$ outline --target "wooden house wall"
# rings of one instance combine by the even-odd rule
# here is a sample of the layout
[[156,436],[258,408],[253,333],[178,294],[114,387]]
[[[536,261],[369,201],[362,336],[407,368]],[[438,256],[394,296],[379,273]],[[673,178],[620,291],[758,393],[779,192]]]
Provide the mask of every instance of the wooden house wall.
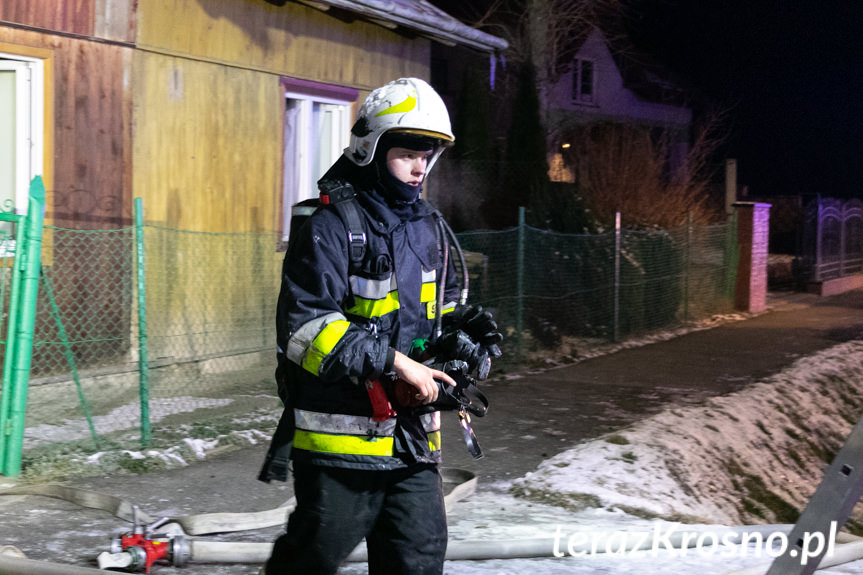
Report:
[[135,99],[135,169],[133,186],[136,195],[142,197],[146,220],[185,230],[215,232],[239,232],[273,230],[273,219],[277,206],[281,167],[281,105],[278,78],[254,71],[154,53],[137,52],[132,73],[138,79]]
[[[279,79],[285,76],[359,89],[361,102],[369,90],[401,76],[429,77],[430,41],[408,37],[364,21],[347,22],[294,3],[279,8],[258,0],[82,0],[70,3],[62,0],[0,2],[0,52],[9,46],[24,46],[50,56],[51,81],[47,97],[53,105],[51,134],[46,135],[46,152],[55,168],[46,211],[49,224],[78,229],[106,229],[131,225],[133,197],[143,198],[145,221],[187,231],[228,232],[276,231],[280,217],[284,95]],[[206,320],[211,325],[231,325],[239,319],[236,311],[250,301],[275,302],[278,281],[249,288],[248,273],[238,273],[218,249],[196,258],[175,243],[148,252],[149,267],[166,269],[165,276],[148,278],[148,314],[164,314],[166,333],[189,334],[188,313],[207,301]],[[82,287],[68,290],[69,305],[81,296],[97,302],[130,285],[94,288],[93,273],[77,263],[98,258],[107,245],[79,252],[66,268],[60,265],[61,253],[52,253],[56,283]],[[272,251],[256,255],[256,274],[278,276],[279,254],[273,234]],[[109,305],[119,334],[131,333],[130,305]],[[172,352],[184,357],[187,350],[208,349],[206,329],[201,337],[181,337],[183,349]],[[208,270],[216,280],[201,285],[194,271]],[[120,14],[110,18],[109,2]],[[226,292],[234,301],[223,300]]]
[[344,22],[314,9],[294,4],[277,7],[260,0],[153,0],[138,6],[138,47],[133,68],[135,95],[134,193],[144,199],[147,219],[190,230],[214,232],[237,232],[278,229],[282,175],[282,119],[284,100],[278,78],[286,76],[360,89],[362,99],[369,90],[404,75],[428,77],[430,41],[407,38],[379,26],[360,21]]
[[135,38],[135,0],[3,0],[0,4],[0,20],[43,30],[119,41],[132,42]]
[[420,38],[408,38],[380,26],[360,20],[347,22],[317,10],[291,2],[280,8],[259,0],[151,0],[139,6],[139,47],[151,49],[310,80],[369,90],[398,77],[407,75],[429,78],[430,41]]
[[[177,229],[204,232],[232,232],[276,231],[281,215],[284,94],[279,78],[285,76],[359,89],[362,100],[369,90],[404,75],[428,77],[430,41],[405,38],[379,26],[361,22],[347,23],[307,7],[290,4],[279,8],[258,0],[154,0],[139,5],[138,24],[139,33],[132,73],[134,86],[134,194],[143,198],[146,221]],[[197,349],[212,349],[210,329],[196,324],[194,317],[240,334],[245,314],[238,312],[251,302],[261,302],[261,309],[275,304],[282,253],[276,250],[276,233],[270,242],[254,253],[254,271],[246,271],[222,250],[194,247],[195,237],[185,237],[154,247],[150,268],[164,275],[148,282],[148,308],[164,321],[159,332],[185,334],[191,331],[202,335],[152,341],[164,357],[189,357]],[[201,282],[201,270],[219,281]],[[272,284],[260,279],[274,277]]]
[[48,223],[64,227],[83,229],[119,227],[131,223],[131,144],[129,127],[131,119],[131,93],[126,81],[132,57],[132,49],[127,46],[79,38],[0,26],[0,52],[45,58],[46,68],[45,178],[47,191],[46,216]]
[[[42,261],[53,286],[53,295],[69,338],[73,340],[101,340],[98,346],[74,345],[79,370],[125,357],[129,340],[131,308],[130,300],[133,277],[128,243],[111,233],[55,232],[55,227],[79,230],[123,228],[131,225],[131,93],[128,82],[133,49],[125,43],[100,41],[91,37],[38,31],[31,28],[0,25],[0,52],[43,59],[45,86],[44,178],[46,186],[46,222],[49,226],[44,235]],[[34,349],[33,374],[42,375],[69,368],[64,362],[57,362],[57,348],[49,346]],[[49,309],[44,286],[40,286],[40,312],[37,319],[37,339],[56,340],[55,318],[45,311]]]

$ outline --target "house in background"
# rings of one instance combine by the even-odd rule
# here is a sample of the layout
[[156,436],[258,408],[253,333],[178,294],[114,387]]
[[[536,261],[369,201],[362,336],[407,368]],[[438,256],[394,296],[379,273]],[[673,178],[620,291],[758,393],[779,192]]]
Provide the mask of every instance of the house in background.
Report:
[[[165,0],[4,0],[0,6],[0,124],[3,128],[0,197],[25,210],[26,181],[41,173],[49,193],[47,212],[49,223],[78,228],[128,225],[133,195],[143,198],[148,220],[184,229],[210,231],[284,230],[291,203],[315,193],[309,184],[345,145],[354,107],[371,89],[404,75],[430,79],[430,43],[437,41],[488,52],[504,49],[506,42],[464,25],[422,0],[371,1],[199,0],[176,2]],[[325,135],[320,141],[311,141],[318,129]]]
[[563,164],[559,148],[568,144],[565,134],[574,126],[599,122],[629,123],[664,130],[672,135],[671,169],[680,164],[690,149],[690,131],[693,114],[687,103],[687,95],[684,89],[661,67],[626,49],[614,50],[601,30],[594,28],[587,36],[568,69],[544,94],[546,123],[549,132],[551,177],[556,181],[573,181],[573,176]]
[[[540,113],[546,135],[546,149],[550,180],[557,182],[575,182],[575,168],[564,162],[564,147],[570,145],[568,161],[579,143],[568,138],[581,127],[592,124],[613,123],[646,127],[652,136],[661,136],[671,140],[667,174],[682,165],[689,151],[693,113],[687,102],[694,95],[665,69],[629,47],[625,34],[606,34],[596,26],[578,32],[567,47],[568,60],[555,61],[555,75],[550,81],[537,80],[537,93],[541,108]],[[478,54],[458,46],[453,47],[437,44],[432,47],[432,79],[457,119],[476,127],[478,115],[487,124],[490,135],[480,154],[478,140],[472,141],[472,148],[459,150],[458,133],[456,147],[459,161],[448,161],[435,168],[434,180],[444,185],[429,186],[431,200],[458,229],[475,229],[482,226],[505,227],[515,224],[516,206],[499,200],[502,187],[512,182],[513,167],[504,161],[514,115],[512,105],[516,98],[518,72],[526,51],[523,46],[509,51],[512,63],[504,58]],[[478,79],[485,89],[483,103],[477,103],[474,95],[462,89],[469,84],[469,78]],[[448,0],[434,0],[464,18],[473,12],[468,4],[462,9]],[[505,22],[500,27],[518,31],[518,22]],[[515,32],[510,32],[517,41],[525,41]],[[530,203],[525,198],[516,200],[522,205]],[[498,210],[487,219],[483,219],[491,210]]]
[[[147,275],[148,315],[160,317],[159,329],[177,342],[152,354],[161,357],[232,351],[215,349],[213,334],[230,333],[233,347],[270,349],[269,331],[282,257],[276,246],[287,237],[292,203],[317,195],[315,181],[346,147],[355,109],[372,89],[405,75],[429,79],[431,46],[437,41],[485,53],[506,49],[505,41],[470,28],[422,0],[317,0],[313,1],[259,0],[3,0],[0,4],[0,199],[8,209],[25,210],[29,180],[41,174],[47,190],[46,224],[58,229],[95,230],[128,228],[132,224],[134,198],[142,198],[145,223],[171,229],[211,233],[275,232],[278,237],[244,257],[242,270],[230,257],[231,245],[197,255],[182,239],[149,249],[148,260],[159,264],[163,276]],[[84,245],[80,239],[75,244],[47,241],[43,253],[60,310],[94,306],[78,312],[87,327],[66,325],[72,339],[117,339],[117,358],[128,352],[134,303],[121,299],[132,293],[131,246]],[[262,318],[246,338],[237,326],[253,314]],[[96,318],[111,326],[109,334],[94,334]],[[100,362],[113,361],[102,351],[90,355]],[[108,258],[117,250],[123,252],[119,265]]]

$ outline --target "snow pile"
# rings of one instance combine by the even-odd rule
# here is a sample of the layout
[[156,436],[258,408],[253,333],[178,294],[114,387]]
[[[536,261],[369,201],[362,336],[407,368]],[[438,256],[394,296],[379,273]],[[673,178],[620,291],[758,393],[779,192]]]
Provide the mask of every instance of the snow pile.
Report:
[[[87,420],[82,418],[70,419],[66,418],[55,424],[42,424],[25,428],[24,449],[47,443],[89,438],[91,433]],[[219,399],[187,396],[166,398],[153,398],[148,404],[150,424],[157,423],[169,415],[228,405],[232,403],[234,399],[226,398]],[[128,429],[134,429],[140,425],[141,402],[135,401],[116,408],[104,415],[98,415],[91,418],[93,427],[101,434]]]
[[842,445],[855,422],[860,418],[863,401],[863,342],[851,341],[802,359],[780,374],[739,392],[708,400],[697,406],[673,408],[619,431],[578,446],[543,462],[536,471],[514,482],[514,494],[574,509],[597,507],[616,508],[636,515],[686,521],[731,524],[793,522],[822,477],[825,466]]

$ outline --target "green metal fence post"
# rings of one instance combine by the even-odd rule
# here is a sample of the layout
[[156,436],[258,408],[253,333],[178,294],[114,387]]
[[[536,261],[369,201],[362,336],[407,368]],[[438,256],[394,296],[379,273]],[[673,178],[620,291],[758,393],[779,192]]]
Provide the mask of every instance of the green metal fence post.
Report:
[[137,292],[138,318],[139,362],[139,393],[141,408],[141,417],[140,430],[142,447],[148,446],[151,438],[151,431],[149,417],[149,384],[147,338],[146,303],[146,281],[144,247],[143,214],[142,200],[139,196],[134,201],[135,237]]
[[[20,221],[25,231],[16,235],[21,243],[16,244],[15,266],[20,270],[20,289],[16,304],[16,315],[20,314],[16,320],[10,319],[10,327],[15,324],[13,347],[7,350],[6,362],[12,361],[8,380],[4,380],[3,396],[9,395],[5,420],[2,428],[3,434],[3,475],[16,476],[20,474],[25,423],[26,403],[31,362],[41,256],[45,198],[44,183],[39,175],[31,181],[27,216]],[[7,370],[4,364],[4,376]]]
[[517,274],[516,323],[517,345],[516,349],[517,359],[520,362],[523,352],[523,308],[524,286],[524,278],[525,272],[524,268],[525,244],[525,207],[519,206],[518,211],[517,261]]

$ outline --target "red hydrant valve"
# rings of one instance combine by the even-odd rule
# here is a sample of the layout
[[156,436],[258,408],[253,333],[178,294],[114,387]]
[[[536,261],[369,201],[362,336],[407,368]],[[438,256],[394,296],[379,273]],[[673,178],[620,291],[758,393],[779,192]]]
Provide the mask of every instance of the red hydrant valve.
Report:
[[189,558],[190,545],[188,539],[182,534],[173,535],[161,534],[157,535],[151,534],[155,529],[165,523],[167,519],[160,520],[149,526],[143,525],[138,519],[138,508],[133,505],[133,530],[120,536],[112,541],[111,552],[100,555],[100,566],[103,561],[111,568],[123,568],[129,571],[150,573],[153,564],[160,560],[181,568],[186,565]]
[[143,534],[133,534],[122,535],[120,541],[123,550],[139,555],[131,549],[143,550],[144,559],[143,566],[143,573],[149,573],[153,564],[157,561],[163,559],[169,559],[169,553],[171,545],[169,540],[156,540],[146,539]]

